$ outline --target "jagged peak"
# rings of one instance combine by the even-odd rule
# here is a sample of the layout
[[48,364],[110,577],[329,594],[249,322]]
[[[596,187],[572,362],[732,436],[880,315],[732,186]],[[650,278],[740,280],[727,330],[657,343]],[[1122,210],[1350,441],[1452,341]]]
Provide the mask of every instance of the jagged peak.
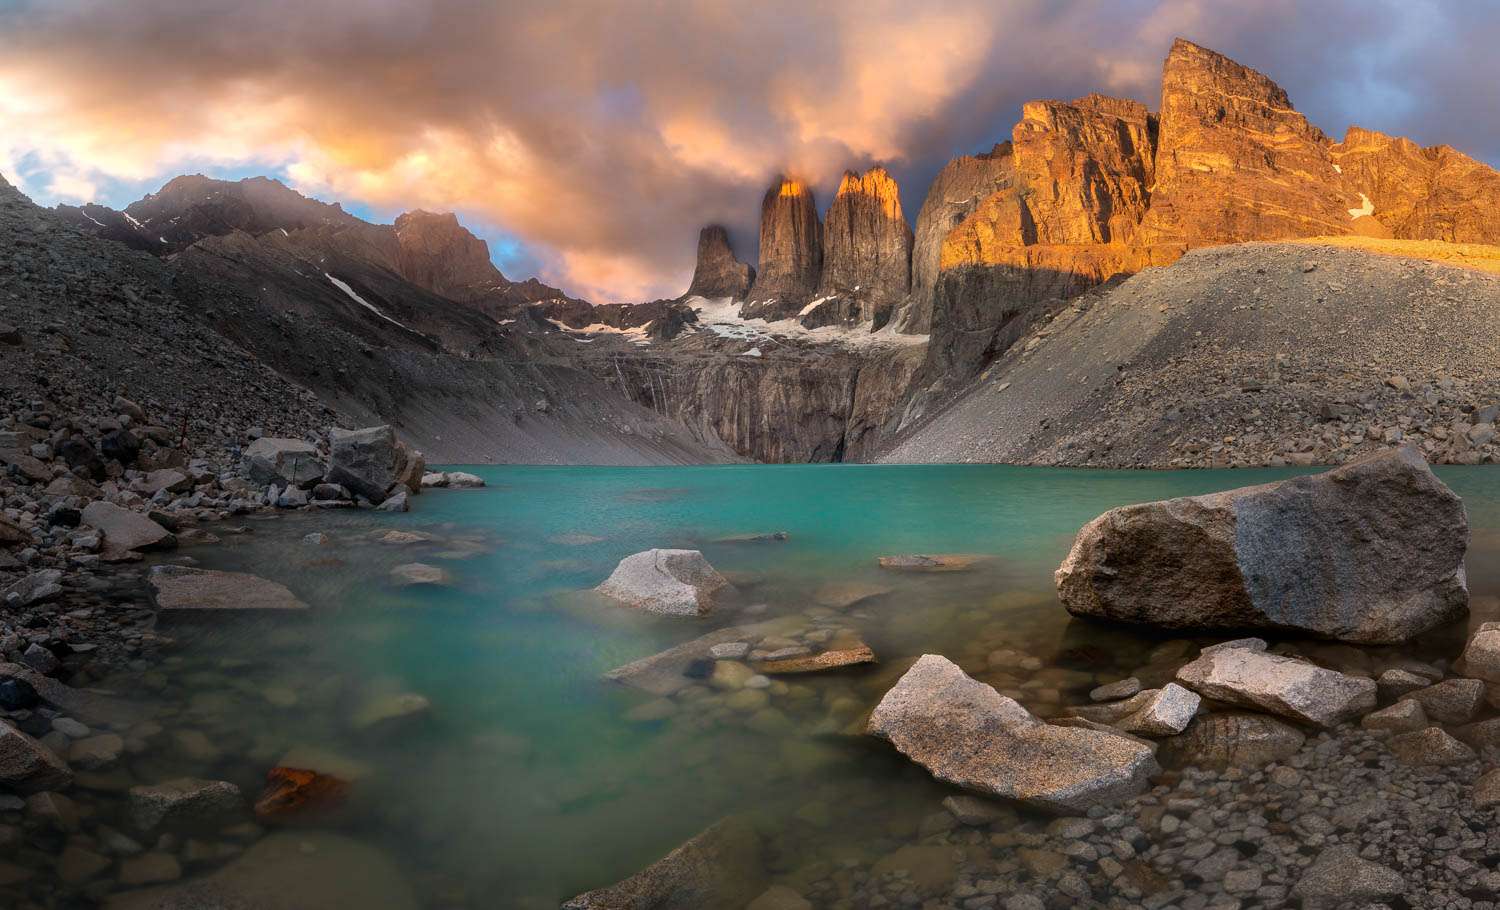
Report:
[[1266,75],[1223,54],[1180,37],[1174,42],[1165,60],[1163,70],[1163,100],[1172,89],[1192,91],[1203,88],[1190,77],[1192,73],[1204,73],[1215,88],[1227,83],[1236,83],[1244,87],[1257,89],[1262,96],[1256,100],[1289,110],[1294,109],[1285,90]]
[[873,165],[862,174],[852,170],[845,170],[835,197],[835,203],[839,198],[854,195],[869,196],[879,201],[886,216],[894,220],[904,220],[901,207],[898,184],[892,175],[881,165]]
[[767,200],[779,197],[812,197],[812,192],[808,183],[799,177],[783,174],[775,177],[767,194]]

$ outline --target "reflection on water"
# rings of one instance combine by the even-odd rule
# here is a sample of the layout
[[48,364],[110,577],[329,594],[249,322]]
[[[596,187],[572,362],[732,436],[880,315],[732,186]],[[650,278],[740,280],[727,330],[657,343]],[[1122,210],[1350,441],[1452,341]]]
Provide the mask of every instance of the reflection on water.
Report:
[[[181,645],[165,664],[115,685],[148,696],[160,710],[144,749],[116,774],[115,787],[185,775],[231,780],[254,795],[274,765],[313,766],[352,782],[348,804],[332,819],[312,819],[387,850],[427,906],[551,907],[563,897],[625,877],[728,813],[748,813],[771,833],[767,870],[822,905],[845,901],[872,867],[930,834],[947,789],[858,731],[862,716],[918,654],[940,652],[1043,717],[1086,701],[1090,688],[1136,673],[1148,687],[1165,681],[1186,648],[1146,634],[1070,620],[1055,599],[1050,578],[1079,525],[1113,505],[1258,483],[1290,472],[1125,473],[982,467],[735,467],[682,469],[479,468],[490,488],[425,493],[408,516],[326,513],[243,523],[246,533],[223,532],[224,546],[187,551],[206,567],[245,570],[284,582],[314,607],[310,615],[228,626],[171,628]],[[753,623],[768,644],[862,639],[879,655],[877,665],[754,681],[702,673],[666,696],[603,682],[602,673],[720,628]],[[648,617],[583,596],[625,555],[654,546],[698,547],[737,587],[716,614],[702,619]],[[1477,538],[1469,569],[1478,612],[1496,613],[1500,471],[1456,468],[1442,474],[1465,497]],[[902,573],[875,567],[881,554],[977,552],[994,556],[966,573]],[[415,562],[443,568],[447,584],[399,584],[391,569]],[[1446,630],[1415,650],[1451,657],[1463,630]],[[773,531],[790,532],[785,541],[725,541]],[[1046,819],[1022,819],[1015,831],[1045,827]]]

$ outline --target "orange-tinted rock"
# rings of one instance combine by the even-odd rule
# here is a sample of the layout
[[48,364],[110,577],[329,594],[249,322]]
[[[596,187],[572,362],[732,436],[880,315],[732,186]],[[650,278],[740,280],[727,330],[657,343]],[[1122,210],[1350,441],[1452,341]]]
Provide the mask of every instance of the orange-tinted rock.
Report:
[[266,785],[254,807],[256,818],[263,822],[287,823],[320,819],[342,808],[348,800],[350,784],[341,778],[307,769],[279,766],[268,772]]
[[685,296],[697,296],[714,299],[727,297],[743,298],[755,280],[755,269],[735,258],[726,229],[718,225],[708,225],[700,231],[694,275]]
[[755,662],[754,669],[758,672],[771,675],[816,672],[875,662],[876,658],[872,649],[868,645],[860,644],[852,647],[832,649],[813,654],[768,661]]
[[1146,243],[1178,243],[1193,245],[1351,233],[1358,227],[1349,212],[1362,206],[1359,197],[1344,190],[1329,153],[1330,140],[1293,108],[1284,90],[1262,74],[1191,42],[1177,39],[1164,65],[1155,187],[1142,231]]
[[796,178],[780,177],[770,188],[763,199],[760,232],[760,258],[755,280],[742,311],[745,316],[772,319],[783,318],[797,314],[813,296],[818,286],[822,265],[822,239],[815,201],[811,188]]
[[487,243],[462,226],[453,213],[433,213],[417,210],[399,215],[393,224],[398,247],[397,271],[409,281],[450,299],[461,300],[477,296],[506,281],[491,261]]
[[1351,126],[1342,142],[1331,148],[1331,157],[1346,187],[1370,200],[1373,217],[1398,238],[1439,240],[1464,243],[1500,243],[1500,220],[1495,214],[1500,208],[1500,172],[1448,146],[1424,148],[1409,140]]
[[848,170],[845,174],[823,224],[824,260],[817,296],[827,300],[811,314],[814,325],[869,323],[878,328],[886,323],[895,304],[908,294],[913,236],[902,212],[897,183],[884,168],[874,166],[861,175]]

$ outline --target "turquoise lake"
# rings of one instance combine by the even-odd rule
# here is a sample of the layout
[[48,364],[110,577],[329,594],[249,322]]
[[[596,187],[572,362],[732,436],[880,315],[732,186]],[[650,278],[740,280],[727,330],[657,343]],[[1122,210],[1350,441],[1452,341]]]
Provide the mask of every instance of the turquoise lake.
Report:
[[[198,726],[222,749],[207,767],[168,757],[169,769],[235,780],[250,794],[290,749],[329,755],[357,779],[349,816],[339,826],[388,849],[431,907],[555,907],[561,898],[626,877],[727,813],[749,813],[775,835],[768,860],[771,877],[795,882],[811,866],[868,863],[917,838],[920,824],[950,791],[882,745],[850,731],[913,657],[942,652],[985,680],[985,656],[1006,648],[1040,659],[1042,670],[1000,673],[992,682],[1040,715],[1083,700],[1093,685],[1127,676],[1164,639],[1070,619],[1054,597],[1051,575],[1082,524],[1115,505],[1225,489],[1292,476],[1293,470],[1117,472],[988,466],[830,466],[655,468],[467,467],[489,483],[483,490],[428,491],[402,516],[331,512],[238,522],[246,533],[220,533],[225,544],[184,551],[206,567],[249,571],[285,583],[314,608],[306,616],[214,630],[183,629],[156,696],[182,722]],[[730,700],[704,686],[668,702],[600,679],[604,672],[720,627],[779,618],[855,633],[876,650],[877,666],[785,679],[761,696]],[[642,616],[587,594],[624,556],[653,547],[695,547],[736,584],[738,593],[708,618]],[[1475,535],[1469,563],[1475,622],[1500,615],[1500,469],[1476,466],[1438,471],[1465,500]],[[879,555],[966,552],[990,557],[973,572],[898,574],[876,567]],[[431,706],[421,717],[375,736],[351,720],[398,693],[421,695]],[[447,570],[444,586],[398,587],[389,570],[415,561]],[[1463,630],[1450,628],[1417,647],[1452,656]],[[723,542],[724,537],[786,531],[785,541]],[[393,529],[427,538],[388,544],[377,538]],[[323,546],[303,540],[314,531],[329,535]]]

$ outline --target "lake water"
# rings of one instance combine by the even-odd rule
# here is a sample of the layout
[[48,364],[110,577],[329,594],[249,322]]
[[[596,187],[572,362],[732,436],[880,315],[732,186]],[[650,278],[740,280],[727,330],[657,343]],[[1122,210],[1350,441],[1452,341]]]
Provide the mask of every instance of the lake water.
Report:
[[[949,791],[872,739],[848,734],[915,655],[942,652],[1044,716],[1144,664],[1161,639],[1072,620],[1056,601],[1050,577],[1082,523],[1116,505],[1216,490],[1290,476],[1294,471],[1112,472],[984,466],[726,466],[658,469],[479,467],[484,490],[426,492],[406,516],[330,512],[242,522],[251,532],[224,535],[225,545],[185,551],[206,567],[249,571],[287,584],[314,608],[308,615],[216,630],[175,629],[183,644],[151,681],[171,729],[198,728],[213,746],[146,759],[138,771],[230,778],[255,794],[267,770],[292,749],[327,754],[358,781],[343,829],[387,849],[430,907],[555,907],[561,898],[626,877],[727,813],[749,813],[772,834],[767,870],[780,881],[804,882],[835,869],[866,865],[912,841]],[[790,629],[856,634],[875,648],[878,666],[785,678],[753,696],[694,686],[668,701],[601,680],[601,673],[723,626],[781,618]],[[621,557],[652,547],[695,547],[738,585],[738,593],[709,618],[643,616],[579,593],[603,581]],[[1494,618],[1500,574],[1500,469],[1450,468],[1439,472],[1465,499],[1476,533],[1469,567],[1477,618]],[[971,573],[895,574],[875,566],[881,554],[969,552],[992,557]],[[424,696],[431,709],[409,724],[359,725],[401,693]],[[443,567],[452,577],[444,587],[397,587],[389,569],[411,561]],[[992,666],[987,655],[1006,648],[1040,659],[1042,670]],[[1447,630],[1419,648],[1452,656],[1463,630]],[[429,541],[391,545],[371,538],[392,529],[432,535]],[[725,543],[726,536],[788,531],[786,541]],[[837,591],[855,585],[884,592],[848,606]],[[302,539],[316,530],[330,537],[321,547]]]

